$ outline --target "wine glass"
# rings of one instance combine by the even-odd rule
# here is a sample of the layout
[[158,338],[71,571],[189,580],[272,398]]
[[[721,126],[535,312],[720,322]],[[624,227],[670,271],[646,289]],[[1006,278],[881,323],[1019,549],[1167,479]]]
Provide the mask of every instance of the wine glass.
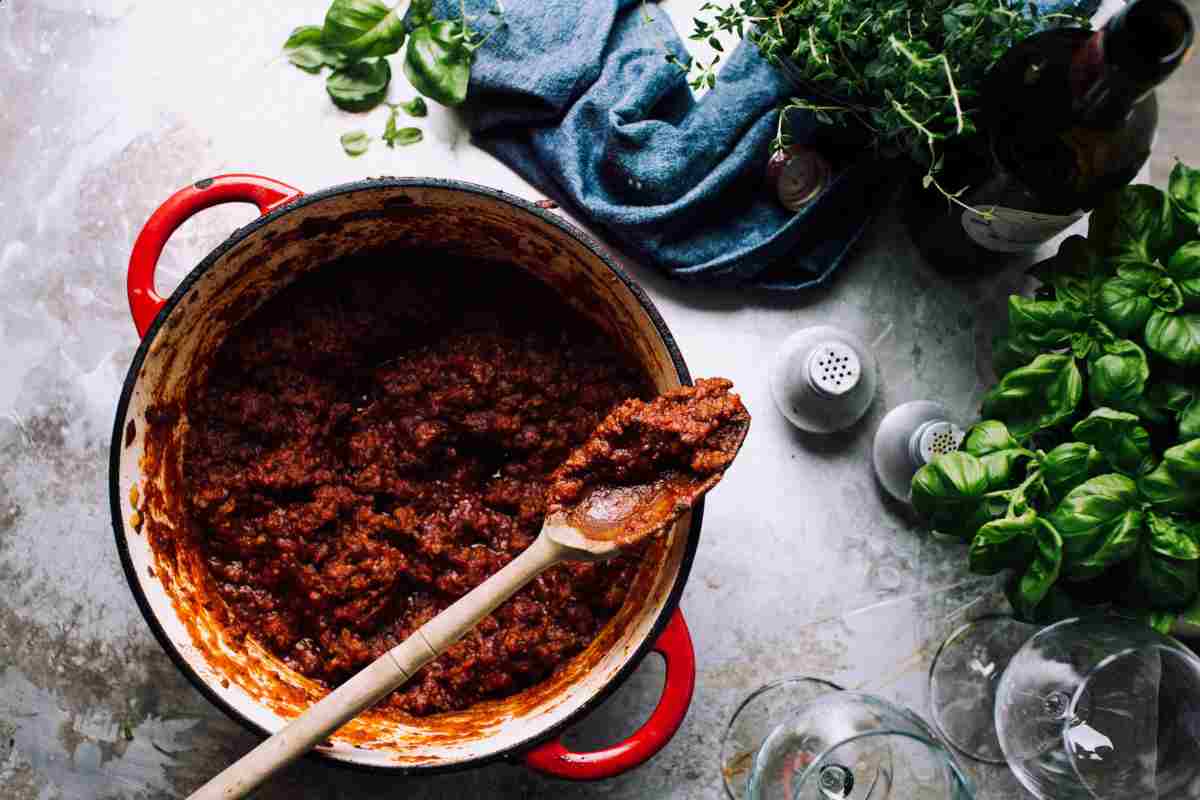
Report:
[[944,740],[960,752],[977,761],[998,765],[1006,764],[994,723],[994,711],[999,680],[1012,657],[1038,630],[1038,626],[1025,623],[1010,616],[989,615],[964,624],[952,632],[943,642],[934,657],[929,674],[929,695],[932,721]]
[[769,734],[796,709],[825,694],[841,691],[842,687],[823,679],[803,676],[795,676],[776,680],[757,689],[740,704],[730,719],[722,738],[720,760],[724,787],[730,800],[743,800],[746,796],[746,788],[754,757]]
[[746,792],[747,800],[971,800],[973,789],[948,749],[917,716],[878,697],[849,691],[824,693],[794,711],[770,733],[756,753]]
[[[1034,796],[1048,800],[1125,800],[1129,798],[1200,798],[1200,658],[1178,642],[1137,621],[1110,616],[1069,619],[1034,632],[1014,653],[996,682],[993,718],[984,726],[994,730],[996,746],[1018,779]],[[947,657],[946,664],[933,668],[946,679],[949,665],[962,662],[960,642],[977,640],[988,626],[1002,631],[1010,644],[1021,629],[993,621],[944,646],[937,660]],[[935,720],[965,722],[966,715],[947,714],[944,709],[934,714]],[[989,738],[981,731],[968,741],[987,742]]]

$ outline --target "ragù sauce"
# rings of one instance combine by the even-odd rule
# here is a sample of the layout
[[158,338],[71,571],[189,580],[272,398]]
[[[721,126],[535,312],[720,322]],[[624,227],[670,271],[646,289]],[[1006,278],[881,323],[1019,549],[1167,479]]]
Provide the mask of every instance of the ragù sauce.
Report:
[[[511,265],[456,261],[439,254],[408,252],[331,265],[289,287],[238,327],[222,346],[205,381],[191,400],[183,467],[191,521],[235,634],[252,636],[297,671],[332,686],[348,678],[529,547],[543,523],[551,474],[620,402],[650,394],[649,380],[609,339],[544,286]],[[641,546],[601,563],[565,563],[541,575],[383,703],[416,716],[464,709],[481,700],[509,696],[543,680],[586,646],[621,606],[638,570]]]

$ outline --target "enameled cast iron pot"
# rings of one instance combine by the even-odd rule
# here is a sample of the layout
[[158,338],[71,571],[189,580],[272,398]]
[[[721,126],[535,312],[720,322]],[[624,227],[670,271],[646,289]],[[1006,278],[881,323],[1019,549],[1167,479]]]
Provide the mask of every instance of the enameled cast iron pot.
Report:
[[[515,262],[555,288],[564,300],[594,320],[643,365],[660,392],[691,381],[668,329],[646,295],[581,231],[531,204],[498,191],[455,181],[385,178],[343,185],[307,195],[286,184],[253,175],[226,175],[197,182],[172,196],[150,218],[133,246],[128,273],[128,293],[133,320],[142,339],[125,382],[116,415],[110,465],[110,494],[116,542],[129,584],[146,619],[166,652],[201,693],[236,721],[261,734],[271,733],[324,693],[320,686],[292,671],[252,641],[235,641],[214,618],[220,604],[209,602],[210,583],[183,513],[180,455],[188,389],[205,376],[212,354],[232,327],[290,282],[343,256],[387,246],[420,248]],[[544,684],[507,700],[481,704],[463,713],[405,720],[370,711],[341,730],[317,752],[339,764],[401,772],[432,772],[472,767],[498,759],[518,760],[535,769],[571,779],[599,779],[619,774],[649,759],[668,742],[683,721],[695,685],[692,643],[677,605],[697,545],[702,511],[699,507],[650,552],[623,608],[588,649]],[[556,737],[613,691],[651,649],[665,656],[667,677],[661,699],[647,722],[624,742],[594,753],[570,753]],[[263,215],[234,233],[199,264],[166,301],[154,291],[155,265],[168,238],[181,223],[202,209],[229,202],[253,202]],[[397,268],[421,269],[423,264],[397,259]]]

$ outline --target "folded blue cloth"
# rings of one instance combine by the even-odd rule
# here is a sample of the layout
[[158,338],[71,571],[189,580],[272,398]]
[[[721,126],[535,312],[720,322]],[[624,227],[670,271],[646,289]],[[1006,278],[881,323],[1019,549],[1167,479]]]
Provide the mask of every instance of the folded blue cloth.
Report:
[[[831,155],[836,177],[819,198],[797,214],[782,208],[764,175],[781,102],[797,91],[746,42],[726,59],[715,88],[697,101],[680,69],[664,59],[668,50],[686,62],[687,50],[663,11],[640,0],[510,0],[505,6],[505,25],[476,54],[467,101],[474,141],[548,195],[594,225],[639,259],[681,279],[794,291],[823,283],[841,263],[886,194],[881,185],[894,183],[894,172],[856,147],[841,155],[832,130],[805,113],[789,114],[792,140]],[[441,14],[456,13],[459,0],[438,0]],[[473,11],[488,0],[472,0]]]

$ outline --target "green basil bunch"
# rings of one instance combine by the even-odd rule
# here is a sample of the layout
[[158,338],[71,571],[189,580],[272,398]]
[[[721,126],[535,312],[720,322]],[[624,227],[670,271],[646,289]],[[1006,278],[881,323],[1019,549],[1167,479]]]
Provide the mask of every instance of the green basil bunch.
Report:
[[[458,106],[465,100],[475,51],[502,26],[502,22],[485,37],[470,27],[475,18],[468,15],[463,4],[459,18],[448,20],[434,18],[432,0],[403,0],[393,7],[378,0],[333,0],[322,26],[302,26],[294,30],[283,46],[290,63],[315,74],[330,66],[325,88],[333,103],[344,110],[355,112],[368,111],[384,101],[392,73],[387,57],[397,52],[407,43],[403,64],[405,75],[420,94],[446,106]],[[425,116],[412,111],[413,103],[394,106],[385,140],[390,145],[420,141],[418,128],[398,129],[405,135],[397,137],[395,110],[400,107],[413,116]],[[487,13],[498,18],[503,15],[499,4]]]
[[1200,621],[1200,357],[1200,171],[1178,163],[1165,193],[1151,186],[1130,186],[1110,196],[1093,215],[1088,237],[1069,237],[1056,255],[1031,270],[1043,284],[1033,299],[1013,295],[1009,301],[1008,330],[995,343],[994,360],[1001,379],[983,398],[983,421],[970,428],[959,451],[938,457],[918,471],[912,482],[912,502],[934,530],[969,541],[969,568],[984,575],[1012,569],[1009,596],[1019,617],[1043,623],[1099,606],[1136,615],[1165,630],[1179,617]]

